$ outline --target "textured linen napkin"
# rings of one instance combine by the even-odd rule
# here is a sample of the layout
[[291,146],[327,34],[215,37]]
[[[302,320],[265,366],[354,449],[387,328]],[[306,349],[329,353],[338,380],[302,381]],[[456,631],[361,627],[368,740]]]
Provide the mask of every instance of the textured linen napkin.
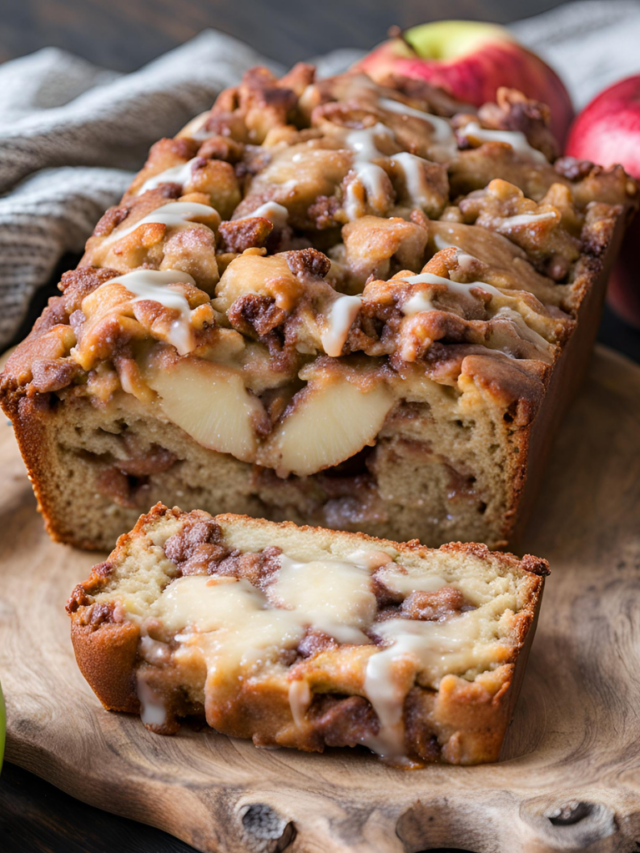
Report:
[[[80,252],[102,212],[119,200],[136,170],[142,166],[149,146],[160,137],[173,135],[192,117],[209,108],[220,90],[236,83],[246,69],[259,62],[282,74],[284,67],[264,57],[236,39],[210,30],[134,73],[123,75],[97,67],[53,47],[0,66],[0,349],[13,339],[35,291],[47,282],[64,252]],[[578,108],[610,82],[640,70],[640,0],[583,0],[511,26],[520,40],[548,59],[565,80]],[[340,50],[316,59],[321,77],[342,71],[363,54],[357,50]]]

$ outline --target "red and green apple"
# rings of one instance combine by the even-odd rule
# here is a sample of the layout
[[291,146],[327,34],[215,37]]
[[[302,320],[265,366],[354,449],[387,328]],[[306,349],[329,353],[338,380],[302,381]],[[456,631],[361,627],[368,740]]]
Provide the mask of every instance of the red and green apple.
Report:
[[462,102],[478,107],[495,99],[496,90],[502,86],[518,89],[530,98],[546,103],[551,110],[551,130],[562,145],[574,113],[570,97],[558,75],[538,56],[524,47],[504,28],[498,25],[467,21],[440,21],[411,28],[381,44],[355,66],[380,83],[390,74],[424,80],[447,91]]

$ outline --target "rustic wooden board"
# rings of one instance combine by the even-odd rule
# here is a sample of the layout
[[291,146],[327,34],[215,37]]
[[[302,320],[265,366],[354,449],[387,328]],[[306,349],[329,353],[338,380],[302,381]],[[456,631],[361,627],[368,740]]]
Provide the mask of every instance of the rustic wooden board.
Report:
[[335,750],[323,756],[255,749],[250,743],[185,728],[174,738],[162,738],[145,731],[138,718],[104,712],[75,666],[63,604],[75,583],[84,578],[97,556],[50,543],[45,535],[9,428],[0,435],[3,488],[0,494],[0,551],[2,558],[0,593],[0,672],[8,706],[8,759],[42,776],[74,796],[105,809],[155,825],[206,851],[371,851],[409,853],[445,846],[499,853],[589,850],[593,853],[629,853],[640,849],[640,368],[601,348],[593,361],[587,384],[569,415],[555,447],[534,518],[522,549],[548,557],[552,567],[527,677],[500,764],[473,768],[432,767],[411,773],[390,769],[363,751]]

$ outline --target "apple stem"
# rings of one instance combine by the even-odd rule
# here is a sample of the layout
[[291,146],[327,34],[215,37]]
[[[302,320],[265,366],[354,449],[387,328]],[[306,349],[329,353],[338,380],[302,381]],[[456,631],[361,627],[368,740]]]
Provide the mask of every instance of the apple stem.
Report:
[[397,38],[401,39],[408,48],[417,56],[417,52],[413,46],[406,38],[402,29],[397,25],[393,25],[388,29],[388,33],[389,38]]

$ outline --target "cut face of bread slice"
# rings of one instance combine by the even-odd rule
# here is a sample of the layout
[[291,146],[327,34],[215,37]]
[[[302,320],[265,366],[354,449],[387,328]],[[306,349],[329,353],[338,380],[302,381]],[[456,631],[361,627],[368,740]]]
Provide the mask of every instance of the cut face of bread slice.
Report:
[[283,746],[320,752],[327,746],[365,746],[393,765],[411,768],[435,761],[468,764],[497,760],[532,637],[548,566],[545,560],[490,552],[484,545],[452,544],[433,551],[413,542],[405,545],[366,536],[225,515],[214,517],[200,511],[187,513],[158,504],[119,543],[106,562],[94,568],[89,579],[75,589],[67,605],[72,621],[72,640],[80,668],[106,709],[139,713],[149,729],[165,735],[176,731],[180,717],[197,713],[221,734],[252,739],[257,746]]

